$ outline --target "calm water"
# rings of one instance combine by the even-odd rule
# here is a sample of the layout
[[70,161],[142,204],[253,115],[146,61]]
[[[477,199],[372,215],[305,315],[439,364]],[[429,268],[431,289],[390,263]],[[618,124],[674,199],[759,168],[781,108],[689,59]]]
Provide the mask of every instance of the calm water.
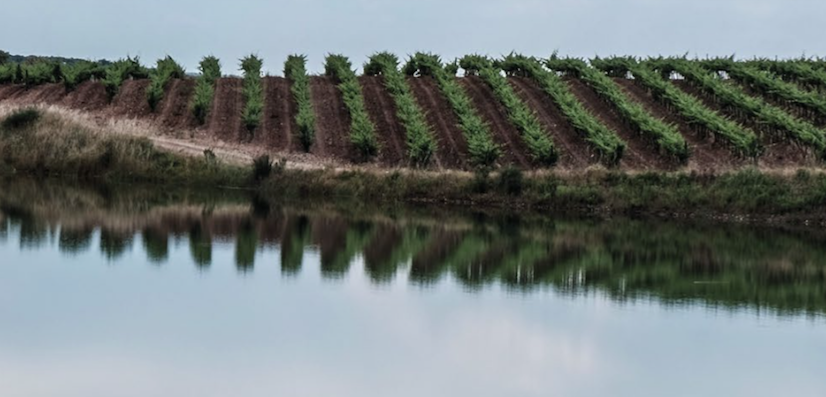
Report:
[[789,232],[750,227],[648,223],[627,220],[582,221],[397,210],[387,212],[322,205],[299,207],[269,204],[241,196],[183,193],[90,191],[17,181],[0,184],[0,397],[65,396],[416,396],[826,396],[826,234],[815,230]]

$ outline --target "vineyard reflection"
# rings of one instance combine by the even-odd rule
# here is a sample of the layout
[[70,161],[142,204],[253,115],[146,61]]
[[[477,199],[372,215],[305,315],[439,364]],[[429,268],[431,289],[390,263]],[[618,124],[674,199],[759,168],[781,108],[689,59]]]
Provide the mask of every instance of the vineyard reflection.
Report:
[[269,247],[279,252],[282,274],[291,275],[310,270],[304,253],[318,252],[322,276],[334,279],[346,276],[355,263],[363,264],[366,275],[376,284],[391,282],[403,271],[412,284],[433,286],[450,277],[473,292],[495,285],[526,293],[549,288],[572,297],[597,292],[619,301],[653,298],[666,305],[703,305],[733,310],[754,309],[792,315],[826,315],[826,237],[812,230],[796,232],[737,226],[711,226],[633,221],[571,221],[503,216],[441,214],[433,217],[404,212],[339,211],[331,208],[311,209],[274,205],[258,200],[184,196],[166,197],[98,194],[80,191],[27,186],[0,193],[0,245],[5,245],[16,235],[21,249],[37,249],[54,243],[65,256],[98,249],[108,261],[117,261],[132,249],[142,250],[150,263],[160,265],[169,261],[170,241],[188,245],[194,266],[205,269],[213,265],[213,244],[234,244],[235,265],[239,272],[254,273],[257,251]]

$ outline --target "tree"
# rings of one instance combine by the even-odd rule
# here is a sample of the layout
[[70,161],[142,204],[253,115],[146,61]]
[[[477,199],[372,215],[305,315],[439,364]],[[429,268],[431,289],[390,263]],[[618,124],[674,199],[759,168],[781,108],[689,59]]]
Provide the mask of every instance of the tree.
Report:
[[10,54],[8,52],[1,50],[0,51],[0,65],[4,64],[8,62],[10,58]]

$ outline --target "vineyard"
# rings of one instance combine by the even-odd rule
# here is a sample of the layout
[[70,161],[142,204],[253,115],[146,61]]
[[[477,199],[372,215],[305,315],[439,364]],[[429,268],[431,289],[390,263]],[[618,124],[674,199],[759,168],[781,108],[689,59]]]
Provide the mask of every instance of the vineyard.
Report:
[[[489,170],[506,167],[575,171],[597,166],[627,170],[687,170],[711,172],[754,166],[767,168],[820,167],[826,159],[826,62],[815,59],[771,60],[660,58],[638,59],[626,57],[575,59],[553,56],[543,59],[514,54],[499,58],[472,54],[448,63],[434,54],[417,53],[404,60],[390,53],[375,53],[360,67],[344,55],[330,54],[324,61],[324,75],[308,74],[306,56],[292,55],[283,64],[284,77],[263,75],[266,60],[252,54],[229,65],[213,56],[204,57],[196,74],[188,74],[180,64],[168,56],[147,67],[136,57],[110,62],[34,60],[0,64],[0,103],[14,105],[40,104],[61,106],[111,118],[143,119],[176,136],[202,136],[228,143],[250,145],[275,155],[279,153],[305,153],[339,163],[434,169]],[[240,71],[241,77],[223,75],[227,71]]]

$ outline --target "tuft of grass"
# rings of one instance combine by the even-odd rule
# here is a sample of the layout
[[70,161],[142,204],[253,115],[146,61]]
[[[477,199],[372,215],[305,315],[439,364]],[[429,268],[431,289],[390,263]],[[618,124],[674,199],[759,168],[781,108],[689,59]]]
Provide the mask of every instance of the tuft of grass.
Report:
[[325,74],[337,80],[339,89],[342,93],[344,102],[351,116],[350,138],[353,144],[365,159],[376,155],[380,149],[374,125],[370,119],[365,107],[361,86],[349,60],[342,55],[331,54],[327,56],[325,64]]
[[273,162],[269,155],[262,155],[253,159],[252,170],[252,177],[255,182],[259,182],[263,180],[268,178],[272,174],[273,170]]
[[41,119],[42,115],[38,109],[32,108],[23,108],[15,111],[3,119],[3,120],[0,124],[0,128],[5,132],[15,131],[31,127],[37,123]]
[[399,60],[395,55],[386,52],[373,55],[364,68],[365,74],[382,76],[384,84],[389,93],[393,96],[398,117],[406,129],[408,156],[411,164],[418,167],[427,166],[437,148],[435,136],[427,122],[424,113],[417,103],[403,74],[398,70]]
[[151,110],[155,112],[158,105],[163,98],[166,86],[171,79],[181,79],[185,77],[185,71],[183,67],[176,62],[169,55],[163,59],[158,60],[156,68],[151,72],[150,77],[151,82],[147,90],[147,99]]
[[243,122],[251,137],[260,124],[263,116],[264,102],[264,94],[261,73],[263,62],[260,58],[255,55],[250,55],[240,60],[240,70],[244,73],[243,88],[242,90],[245,101],[242,117]]
[[221,67],[219,59],[213,56],[206,56],[201,61],[199,67],[201,75],[197,80],[192,107],[192,111],[195,117],[201,125],[205,124],[208,115],[212,105],[214,94],[215,86],[218,80],[221,76]]
[[299,130],[299,138],[305,151],[308,152],[315,140],[315,117],[310,94],[309,77],[306,70],[306,64],[307,60],[306,56],[300,55],[290,55],[285,63],[284,70],[285,77],[292,82],[291,90],[298,108],[296,116],[296,120]]
[[500,171],[498,179],[498,184],[501,191],[510,196],[517,196],[521,195],[524,188],[524,176],[522,171],[518,168],[512,166],[508,166]]

